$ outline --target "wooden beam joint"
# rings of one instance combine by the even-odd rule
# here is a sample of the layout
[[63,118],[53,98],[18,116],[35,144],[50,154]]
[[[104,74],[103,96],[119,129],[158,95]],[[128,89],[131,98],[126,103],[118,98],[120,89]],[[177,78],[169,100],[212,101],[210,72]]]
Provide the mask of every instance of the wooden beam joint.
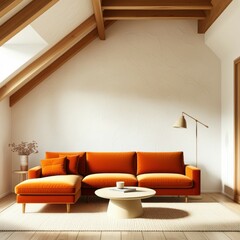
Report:
[[206,19],[198,21],[198,33],[205,33],[216,20],[227,7],[232,1],[233,0],[212,0],[212,3],[213,7],[211,11],[205,11],[206,17]]
[[103,40],[105,40],[105,30],[103,17],[103,13],[101,5],[101,0],[92,0],[93,7],[96,21],[97,25],[98,34],[100,39]]

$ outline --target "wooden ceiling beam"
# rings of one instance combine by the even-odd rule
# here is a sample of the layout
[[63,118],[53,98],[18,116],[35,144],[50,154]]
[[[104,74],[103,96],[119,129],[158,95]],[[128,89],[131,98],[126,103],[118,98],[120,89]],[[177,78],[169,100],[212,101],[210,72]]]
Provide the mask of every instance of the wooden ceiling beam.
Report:
[[58,69],[66,62],[72,57],[76,54],[98,36],[97,29],[92,30],[89,34],[88,34],[78,43],[71,48],[61,56],[42,71],[31,80],[28,82],[13,94],[10,97],[9,102],[11,108],[14,104],[15,104],[33,89],[48,77]]
[[209,28],[221,14],[227,7],[232,1],[233,0],[212,0],[213,9],[210,11],[206,11],[206,19],[204,20],[199,20],[198,23],[198,33],[205,33]]
[[2,17],[10,11],[15,7],[23,1],[21,0],[0,0],[0,18]]
[[0,26],[0,46],[2,45],[33,21],[47,10],[52,6],[60,0],[33,0],[25,7],[8,20]]
[[98,33],[99,37],[101,40],[105,40],[105,30],[103,17],[103,13],[101,5],[101,0],[92,0],[93,7],[96,21],[97,25]]
[[105,10],[210,10],[212,7],[211,0],[113,0],[102,0],[102,9]]
[[74,30],[60,41],[54,46],[41,56],[29,65],[9,81],[2,87],[0,89],[0,100],[12,94],[26,83],[37,75],[44,69],[52,63],[64,53],[74,45],[87,34],[95,28],[96,28],[96,23],[93,15],[81,24]]
[[105,39],[104,27],[103,20],[134,20],[166,18],[171,19],[198,19],[198,33],[205,33],[207,30],[213,23],[221,14],[230,3],[233,0],[92,0],[100,39]]
[[151,19],[157,19],[161,18],[176,19],[182,19],[180,18],[189,19],[203,19],[206,17],[204,11],[192,11],[184,10],[172,11],[166,10],[162,11],[154,10],[150,10],[146,11],[142,10],[105,10],[103,14],[105,20],[130,20]]
[[[28,82],[22,87],[12,95],[10,97],[9,103],[11,107],[15,104],[33,89],[58,69],[65,63],[74,56],[80,51],[88,45],[94,40],[98,37],[98,33],[97,28],[96,28],[91,31],[78,42],[68,50],[52,63],[47,67],[43,70],[31,80]],[[106,28],[111,25],[114,21],[108,21],[104,23]]]

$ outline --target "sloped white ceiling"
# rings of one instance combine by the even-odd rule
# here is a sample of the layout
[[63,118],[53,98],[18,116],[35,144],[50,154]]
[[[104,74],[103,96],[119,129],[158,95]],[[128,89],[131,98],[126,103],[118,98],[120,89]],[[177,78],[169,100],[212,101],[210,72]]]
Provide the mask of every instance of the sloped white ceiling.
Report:
[[0,64],[1,68],[0,75],[0,88],[15,74],[23,69],[27,66],[29,61],[30,61],[44,49],[48,45],[37,33],[33,28],[29,25],[13,37],[3,45],[0,49]]
[[237,59],[240,48],[239,40],[240,32],[239,24],[240,14],[240,1],[238,0],[234,0],[215,22],[207,32],[205,35],[205,42],[215,53],[220,59],[224,59],[225,57],[229,55],[229,53],[236,52],[236,54],[235,59],[236,57]]
[[59,41],[90,16],[93,14],[92,3],[90,0],[61,0],[41,16],[34,21],[31,25],[45,41],[49,43],[49,47],[50,47]]

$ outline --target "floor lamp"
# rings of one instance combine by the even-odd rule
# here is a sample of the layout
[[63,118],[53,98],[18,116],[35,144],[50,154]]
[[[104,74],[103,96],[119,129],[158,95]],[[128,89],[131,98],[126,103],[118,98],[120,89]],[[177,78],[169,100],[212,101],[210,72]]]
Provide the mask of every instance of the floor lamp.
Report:
[[208,128],[208,126],[201,122],[197,119],[184,112],[182,112],[182,115],[176,122],[173,126],[173,127],[178,128],[187,128],[187,124],[186,120],[184,116],[185,115],[194,120],[196,124],[196,166],[197,168],[197,163],[198,157],[197,159],[198,150],[198,146],[197,142],[198,138],[198,123],[202,125],[207,128]]

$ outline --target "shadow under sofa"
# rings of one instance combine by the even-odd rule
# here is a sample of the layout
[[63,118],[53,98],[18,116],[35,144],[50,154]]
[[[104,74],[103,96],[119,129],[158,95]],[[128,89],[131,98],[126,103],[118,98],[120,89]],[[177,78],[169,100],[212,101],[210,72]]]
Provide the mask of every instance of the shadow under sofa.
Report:
[[43,203],[66,204],[67,208],[67,212],[70,212],[70,204],[74,204],[78,200],[81,195],[94,195],[95,190],[104,187],[114,187],[117,181],[124,181],[126,186],[135,186],[151,188],[155,190],[157,196],[165,195],[170,196],[183,196],[200,195],[201,183],[200,176],[201,172],[199,168],[184,164],[183,152],[46,152],[44,160],[41,160],[41,165],[28,170],[28,179],[18,184],[15,189],[17,203],[22,203],[22,211],[25,212],[26,203]]

